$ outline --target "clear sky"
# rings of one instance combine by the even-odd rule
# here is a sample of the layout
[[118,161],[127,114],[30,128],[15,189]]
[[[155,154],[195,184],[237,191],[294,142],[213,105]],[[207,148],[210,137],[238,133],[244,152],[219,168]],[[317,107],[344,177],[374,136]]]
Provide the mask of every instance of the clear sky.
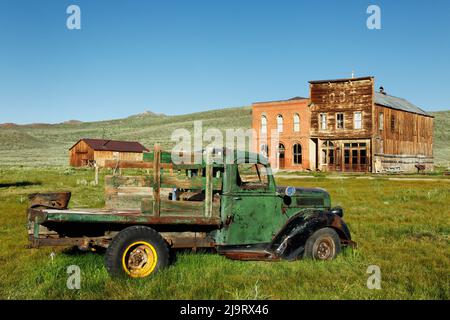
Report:
[[[308,80],[329,79],[350,77],[353,69],[357,76],[375,75],[377,87],[382,84],[389,94],[406,98],[426,110],[450,110],[450,0],[418,1],[393,0],[385,1],[338,0],[320,1],[209,0],[157,1],[45,0],[40,1],[0,0],[0,123],[60,122],[72,119],[90,121],[119,118],[149,110],[159,113],[180,114],[225,107],[248,105],[256,101],[274,100],[308,95]],[[80,5],[81,13],[81,30],[69,30],[66,26],[66,8],[72,4]],[[367,8],[372,3],[381,7],[381,30],[369,30],[366,26]]]

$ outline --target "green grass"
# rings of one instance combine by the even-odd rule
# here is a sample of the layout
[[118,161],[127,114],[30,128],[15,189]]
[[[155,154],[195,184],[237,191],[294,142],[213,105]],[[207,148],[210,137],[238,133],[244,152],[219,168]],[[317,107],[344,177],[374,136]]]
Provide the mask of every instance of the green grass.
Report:
[[[359,245],[358,249],[345,251],[333,262],[319,262],[303,260],[292,262],[252,262],[232,261],[218,255],[207,253],[181,253],[173,266],[148,279],[136,280],[110,279],[103,265],[103,255],[99,253],[83,253],[75,250],[43,248],[39,249],[24,249],[27,242],[25,226],[26,195],[33,192],[49,190],[69,190],[73,192],[72,206],[103,207],[103,185],[92,186],[88,183],[93,180],[93,171],[58,168],[0,168],[0,298],[7,299],[227,299],[450,299],[449,273],[450,269],[450,216],[448,208],[450,197],[450,183],[446,181],[391,181],[377,178],[373,180],[354,178],[335,180],[319,176],[313,179],[279,179],[278,184],[312,187],[316,186],[326,188],[331,194],[334,205],[342,205],[345,211],[344,217]],[[366,271],[369,265],[379,265],[382,273],[382,290],[369,290],[366,286],[368,275]],[[81,290],[69,290],[66,286],[68,265],[79,265],[82,273]],[[53,249],[56,255],[53,259],[49,257]]]
[[[193,120],[203,120],[203,132],[212,127],[223,130],[230,128],[251,128],[251,107],[241,107],[215,110],[176,116],[168,116],[151,114],[140,116],[134,116],[123,119],[95,122],[52,124],[40,124],[16,126],[12,125],[0,125],[0,165],[45,166],[62,166],[68,164],[68,149],[81,138],[88,137],[138,141],[151,148],[155,142],[160,143],[164,149],[169,149],[175,145],[171,140],[171,133],[178,128],[183,128],[193,132]],[[446,168],[450,166],[450,146],[448,142],[450,138],[450,111],[432,112],[435,117],[434,147],[435,163]]]

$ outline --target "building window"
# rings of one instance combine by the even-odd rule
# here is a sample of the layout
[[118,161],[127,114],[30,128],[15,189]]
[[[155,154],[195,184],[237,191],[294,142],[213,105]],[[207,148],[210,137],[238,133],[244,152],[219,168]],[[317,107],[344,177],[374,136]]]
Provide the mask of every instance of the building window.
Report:
[[267,157],[269,153],[268,145],[267,144],[263,144],[260,146],[260,150],[261,154],[262,154]]
[[267,120],[266,116],[262,115],[261,118],[261,134],[266,134],[267,132]]
[[299,132],[300,130],[300,116],[296,113],[295,112],[293,120],[294,122],[294,129],[293,127],[294,132]]
[[384,130],[384,116],[383,112],[380,112],[379,115],[379,129],[380,131]]
[[391,131],[394,132],[395,132],[396,126],[396,120],[395,115],[391,115]]
[[321,113],[320,116],[320,130],[326,130],[327,128],[327,117],[326,113]]
[[362,129],[362,113],[360,112],[355,112],[354,115],[354,129]]
[[325,141],[322,145],[322,163],[325,164],[334,164],[334,146],[333,142],[329,141]]
[[283,119],[282,115],[278,114],[280,115],[277,115],[277,129],[279,133],[283,132]]
[[279,169],[283,169],[285,166],[285,147],[283,143],[279,143],[278,148],[278,167]]
[[294,144],[293,147],[293,160],[294,164],[302,164],[302,148],[300,144]]
[[342,113],[337,113],[336,116],[336,128],[339,129],[344,129],[344,114]]
[[365,142],[348,142],[344,144],[344,164],[346,165],[353,166],[353,168],[358,168],[363,169],[368,164],[367,145]]

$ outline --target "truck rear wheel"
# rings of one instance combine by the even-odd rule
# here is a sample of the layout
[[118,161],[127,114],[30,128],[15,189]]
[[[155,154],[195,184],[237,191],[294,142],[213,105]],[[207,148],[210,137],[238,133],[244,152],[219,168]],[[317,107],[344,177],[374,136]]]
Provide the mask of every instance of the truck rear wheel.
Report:
[[340,243],[340,239],[338,235],[334,229],[330,228],[322,228],[313,233],[308,239],[305,245],[304,258],[311,258],[317,260],[331,260],[335,258],[339,253],[341,249]]
[[143,278],[155,273],[165,267],[169,265],[169,249],[165,241],[158,232],[151,228],[144,226],[133,226],[125,229],[120,232],[114,237],[106,251],[105,258],[105,263],[108,273],[113,276],[127,275],[133,278]]

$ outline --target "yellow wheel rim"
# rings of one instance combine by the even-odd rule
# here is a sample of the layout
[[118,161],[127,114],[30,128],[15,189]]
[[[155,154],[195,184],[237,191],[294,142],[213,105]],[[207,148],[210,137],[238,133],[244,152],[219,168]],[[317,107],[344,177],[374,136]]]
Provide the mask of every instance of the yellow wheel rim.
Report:
[[124,252],[122,258],[122,265],[125,272],[130,276],[134,278],[140,278],[145,277],[149,275],[155,270],[157,262],[158,257],[154,246],[147,242],[143,241],[138,241],[129,245]]

